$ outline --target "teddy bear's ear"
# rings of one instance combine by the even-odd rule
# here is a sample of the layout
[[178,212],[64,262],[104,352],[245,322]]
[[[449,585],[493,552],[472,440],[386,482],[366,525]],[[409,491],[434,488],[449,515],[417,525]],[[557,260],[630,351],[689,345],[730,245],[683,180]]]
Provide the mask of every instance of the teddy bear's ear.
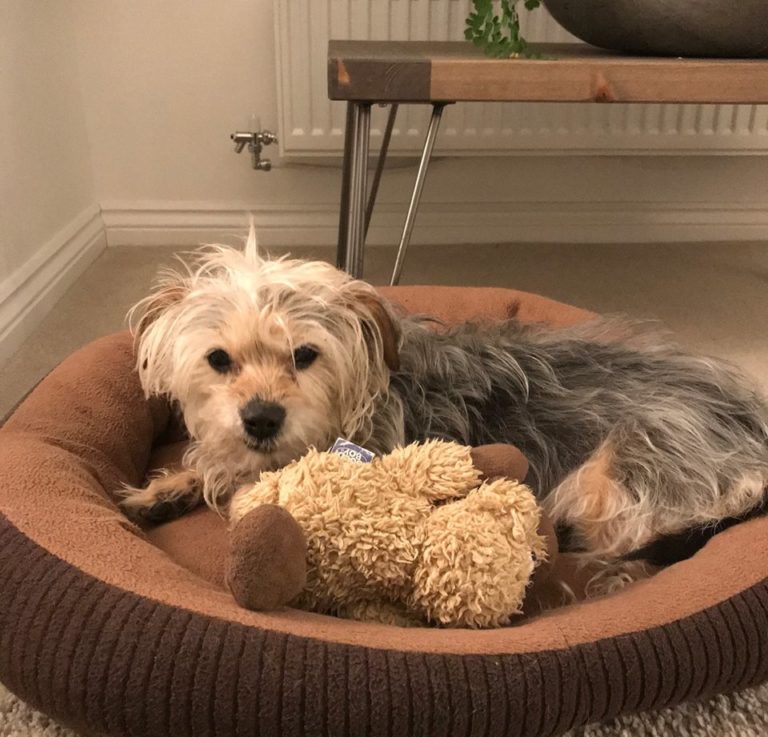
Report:
[[522,482],[527,476],[529,465],[527,460],[520,450],[511,445],[501,444],[490,444],[471,449],[472,462],[482,474],[484,478],[490,480],[495,478],[504,477],[512,478]]

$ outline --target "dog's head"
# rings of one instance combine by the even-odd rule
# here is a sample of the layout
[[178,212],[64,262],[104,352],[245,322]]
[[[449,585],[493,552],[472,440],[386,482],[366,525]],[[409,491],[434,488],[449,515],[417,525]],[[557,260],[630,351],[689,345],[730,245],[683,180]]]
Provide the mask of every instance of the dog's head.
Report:
[[133,308],[131,319],[137,346],[137,366],[146,395],[165,395],[179,404],[194,444],[192,452],[206,482],[206,495],[211,503],[237,483],[254,479],[260,471],[279,467],[302,455],[311,445],[324,450],[338,434],[364,441],[370,433],[375,401],[387,393],[390,373],[398,364],[398,338],[396,320],[372,287],[322,262],[261,258],[252,233],[244,251],[217,246],[204,249],[183,272],[167,272],[153,293]]

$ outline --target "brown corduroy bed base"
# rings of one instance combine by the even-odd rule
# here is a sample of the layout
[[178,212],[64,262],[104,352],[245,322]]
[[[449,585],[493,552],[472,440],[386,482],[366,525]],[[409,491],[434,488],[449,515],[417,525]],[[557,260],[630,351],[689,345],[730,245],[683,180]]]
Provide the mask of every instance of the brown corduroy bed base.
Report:
[[[222,588],[184,568],[120,515],[108,494],[125,482],[138,484],[147,469],[152,448],[169,440],[169,409],[143,400],[133,372],[130,339],[122,333],[93,343],[66,361],[35,390],[0,431],[0,678],[11,690],[45,712],[87,733],[146,736],[225,735],[556,735],[578,724],[633,710],[653,708],[757,683],[768,678],[768,522],[758,519],[717,536],[697,556],[613,597],[560,609],[513,627],[495,631],[408,630],[343,621],[303,612],[250,613],[238,608]],[[518,311],[519,317],[561,323],[582,319],[586,314],[533,296],[501,290],[402,289],[387,293],[410,310],[434,312],[449,320],[461,316],[501,317]],[[221,538],[221,526],[194,514],[178,524]],[[215,545],[202,555],[216,557]]]

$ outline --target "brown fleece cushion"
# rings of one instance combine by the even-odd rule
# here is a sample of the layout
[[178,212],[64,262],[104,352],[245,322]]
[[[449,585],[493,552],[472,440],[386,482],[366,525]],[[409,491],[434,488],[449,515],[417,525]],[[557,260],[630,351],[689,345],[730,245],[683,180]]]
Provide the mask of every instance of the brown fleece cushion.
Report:
[[[0,432],[0,678],[12,691],[42,710],[86,732],[119,735],[400,735],[423,734],[554,735],[585,722],[755,684],[768,678],[768,520],[755,520],[718,535],[695,556],[615,596],[562,608],[502,630],[402,629],[343,620],[292,610],[261,613],[242,610],[219,584],[224,529],[210,514],[200,512],[150,534],[155,542],[121,515],[110,494],[124,483],[141,484],[154,452],[178,434],[165,404],[144,401],[134,372],[131,339],[123,332],[91,344],[65,361],[24,401]],[[406,287],[385,291],[411,311],[437,313],[446,320],[509,315],[567,325],[589,315],[537,297],[511,291]]]

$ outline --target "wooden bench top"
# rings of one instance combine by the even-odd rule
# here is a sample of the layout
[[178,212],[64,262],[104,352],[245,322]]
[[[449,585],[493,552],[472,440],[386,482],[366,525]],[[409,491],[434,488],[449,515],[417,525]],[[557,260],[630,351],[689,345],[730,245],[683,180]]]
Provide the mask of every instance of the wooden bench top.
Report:
[[468,42],[333,41],[329,43],[328,62],[329,98],[338,100],[380,102],[491,101],[733,103],[755,104],[768,103],[768,60],[690,59],[628,56],[605,51],[583,44],[539,44],[532,47],[545,58],[490,59]]

